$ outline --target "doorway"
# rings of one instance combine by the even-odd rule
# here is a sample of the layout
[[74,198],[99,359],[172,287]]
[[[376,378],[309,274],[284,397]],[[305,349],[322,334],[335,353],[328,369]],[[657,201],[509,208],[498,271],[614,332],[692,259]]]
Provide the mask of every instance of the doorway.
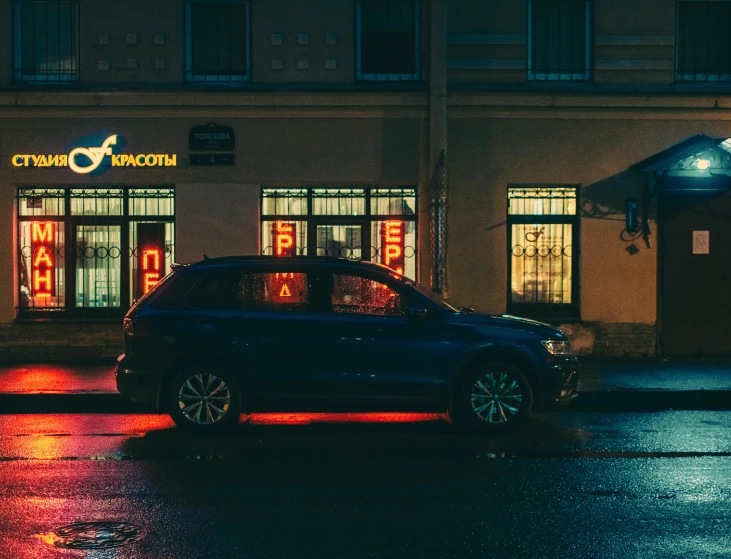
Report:
[[664,179],[659,198],[661,247],[659,269],[660,273],[659,306],[661,321],[660,349],[664,356],[710,356],[731,354],[731,180],[727,176],[713,179],[668,178]]

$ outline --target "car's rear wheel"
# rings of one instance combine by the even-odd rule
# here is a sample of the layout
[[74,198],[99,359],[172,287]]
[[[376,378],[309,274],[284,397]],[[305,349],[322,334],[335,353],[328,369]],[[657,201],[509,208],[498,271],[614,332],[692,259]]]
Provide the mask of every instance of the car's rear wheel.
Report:
[[505,362],[483,363],[472,368],[463,375],[453,395],[452,413],[458,424],[466,428],[491,433],[505,432],[519,425],[530,415],[533,405],[533,392],[529,379],[517,367]]
[[173,420],[179,427],[202,433],[212,433],[227,430],[238,422],[241,412],[241,395],[238,382],[234,374],[226,368],[203,363],[195,363],[188,366],[174,377],[167,387],[167,406]]

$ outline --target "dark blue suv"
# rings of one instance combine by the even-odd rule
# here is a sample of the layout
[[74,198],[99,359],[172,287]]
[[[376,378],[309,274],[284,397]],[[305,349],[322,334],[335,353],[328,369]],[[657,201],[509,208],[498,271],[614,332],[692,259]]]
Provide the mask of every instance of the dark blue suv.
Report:
[[448,411],[457,422],[471,429],[502,431],[519,424],[537,406],[574,399],[578,380],[578,362],[564,333],[548,325],[516,317],[483,315],[452,307],[429,290],[379,264],[327,258],[278,258],[261,256],[211,259],[177,268],[131,308],[124,320],[125,354],[119,357],[116,373],[118,391],[134,400],[156,405],[158,411],[168,412],[178,425],[205,432],[221,430],[237,422],[241,414],[256,411],[338,410]]

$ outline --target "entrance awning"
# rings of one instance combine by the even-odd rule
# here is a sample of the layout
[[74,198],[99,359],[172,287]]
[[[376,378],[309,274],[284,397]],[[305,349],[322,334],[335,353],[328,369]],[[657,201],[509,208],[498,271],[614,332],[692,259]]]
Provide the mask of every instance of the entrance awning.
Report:
[[683,177],[709,177],[722,175],[731,176],[731,139],[716,138],[705,135],[696,135],[633,165],[631,169],[652,173],[661,173],[668,176]]

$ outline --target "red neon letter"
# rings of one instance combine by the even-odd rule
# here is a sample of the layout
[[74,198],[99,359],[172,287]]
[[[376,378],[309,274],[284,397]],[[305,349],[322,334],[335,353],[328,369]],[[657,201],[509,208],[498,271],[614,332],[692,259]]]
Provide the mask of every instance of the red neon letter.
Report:
[[386,221],[386,243],[401,243],[402,225],[402,221]]
[[156,271],[160,271],[160,251],[157,249],[148,249],[144,250],[142,258],[143,266],[143,270],[148,270],[149,268],[148,257],[151,256],[154,258],[154,264],[152,269]]
[[[34,273],[34,291],[37,296],[50,296],[52,288],[51,279],[51,270],[46,270],[42,276],[40,270],[35,269],[33,273]],[[40,284],[45,284],[46,286],[44,290],[41,290]]]
[[42,223],[38,222],[33,222],[32,231],[32,242],[53,242],[53,222],[46,222]]
[[282,223],[277,221],[276,226],[277,235],[276,244],[277,255],[281,256],[284,250],[292,247],[294,241],[292,233],[293,229],[291,225]]
[[51,259],[46,246],[42,245],[37,250],[36,256],[33,262],[33,268],[39,268],[42,263],[49,267],[53,267],[53,263]]
[[159,273],[144,273],[144,284],[143,289],[144,293],[148,293],[159,281]]
[[385,252],[386,252],[385,257],[385,263],[388,267],[390,265],[392,260],[398,259],[400,257],[402,252],[400,247],[397,245],[390,244],[386,245]]

